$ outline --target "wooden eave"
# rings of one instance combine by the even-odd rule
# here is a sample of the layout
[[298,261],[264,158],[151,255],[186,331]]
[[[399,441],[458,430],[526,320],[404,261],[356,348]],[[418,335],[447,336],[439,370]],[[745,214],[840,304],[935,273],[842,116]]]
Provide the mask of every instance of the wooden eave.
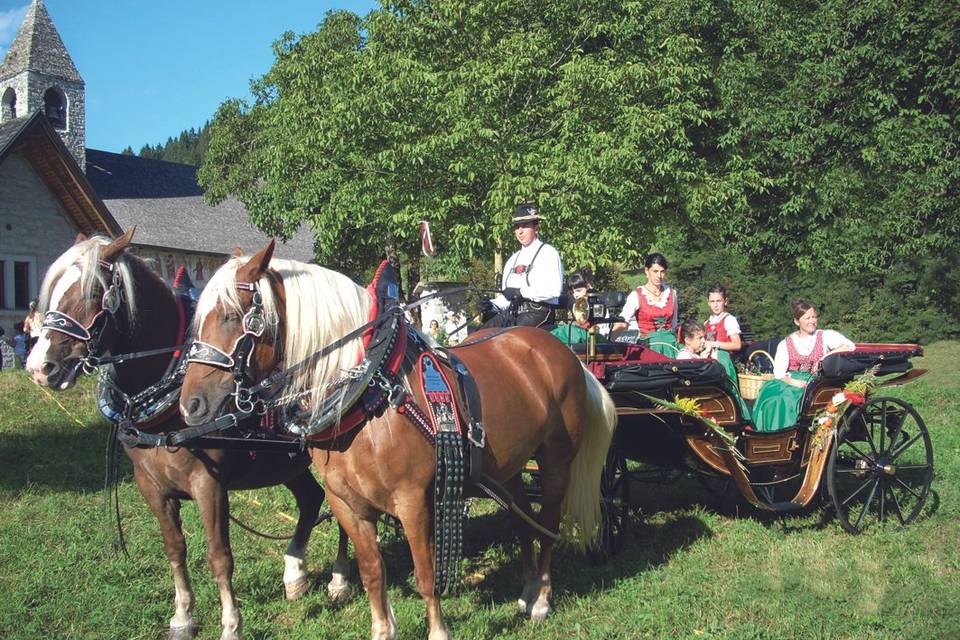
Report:
[[123,230],[98,196],[58,134],[44,117],[38,111],[17,137],[9,150],[18,152],[26,158],[48,189],[52,192],[81,231],[87,235],[104,234],[113,237],[120,235]]

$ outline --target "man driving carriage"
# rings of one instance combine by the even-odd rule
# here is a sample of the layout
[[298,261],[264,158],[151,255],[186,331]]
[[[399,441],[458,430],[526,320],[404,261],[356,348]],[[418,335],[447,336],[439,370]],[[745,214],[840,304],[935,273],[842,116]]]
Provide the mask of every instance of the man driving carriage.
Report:
[[522,247],[505,262],[501,283],[502,293],[484,303],[485,311],[496,311],[494,315],[485,322],[484,327],[497,327],[515,324],[519,326],[542,326],[555,323],[554,309],[558,305],[564,282],[561,259],[556,249],[539,238],[539,222],[543,217],[534,203],[527,202],[517,206],[512,219],[515,236]]

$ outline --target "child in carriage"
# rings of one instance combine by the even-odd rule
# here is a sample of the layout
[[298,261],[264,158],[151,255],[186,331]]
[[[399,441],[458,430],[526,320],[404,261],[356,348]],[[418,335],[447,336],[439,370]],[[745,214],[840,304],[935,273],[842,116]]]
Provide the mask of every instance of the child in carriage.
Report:
[[679,336],[682,346],[674,359],[680,360],[710,358],[710,350],[707,346],[705,331],[703,326],[699,322],[692,318],[688,318],[681,325]]
[[742,348],[741,331],[740,325],[736,318],[726,310],[727,300],[727,291],[723,285],[716,283],[708,289],[708,304],[711,314],[704,324],[706,335],[706,346],[711,349],[718,349],[727,352],[737,352]]

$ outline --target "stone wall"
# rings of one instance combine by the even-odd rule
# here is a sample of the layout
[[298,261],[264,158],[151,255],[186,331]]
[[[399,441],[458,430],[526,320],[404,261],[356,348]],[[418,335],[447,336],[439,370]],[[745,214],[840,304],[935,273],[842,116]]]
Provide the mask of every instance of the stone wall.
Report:
[[[32,262],[29,277],[30,298],[36,298],[42,278],[50,264],[66,250],[75,240],[78,230],[25,158],[15,151],[0,166],[0,259]],[[23,319],[27,309],[7,309],[0,300],[0,322],[8,336],[13,334],[13,324]]]
[[[16,97],[16,108],[15,117],[26,117],[38,110],[44,110],[44,94],[53,86],[62,91],[66,99],[66,128],[57,130],[65,144],[80,166],[85,172],[85,91],[83,82],[73,82],[58,78],[53,78],[31,71],[26,71],[0,82],[0,96],[4,95],[8,87],[14,90]],[[4,121],[8,118],[4,116],[0,121]]]

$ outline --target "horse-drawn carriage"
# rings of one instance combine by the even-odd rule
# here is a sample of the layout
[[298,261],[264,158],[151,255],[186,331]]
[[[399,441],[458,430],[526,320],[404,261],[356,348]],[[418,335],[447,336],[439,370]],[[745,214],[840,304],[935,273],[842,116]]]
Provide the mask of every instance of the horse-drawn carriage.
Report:
[[742,409],[753,401],[740,402],[735,383],[716,360],[674,360],[640,344],[616,342],[595,343],[595,333],[589,343],[570,345],[609,392],[617,406],[618,424],[603,477],[604,529],[596,551],[602,558],[619,550],[628,521],[631,486],[635,480],[655,475],[657,470],[684,470],[706,477],[720,478],[735,486],[746,501],[763,512],[789,512],[807,507],[819,498],[834,509],[841,526],[854,534],[877,522],[893,518],[903,526],[915,520],[924,506],[933,476],[933,451],[926,425],[912,405],[902,399],[871,393],[916,379],[927,371],[913,368],[910,359],[923,354],[920,346],[899,344],[857,344],[854,352],[836,353],[824,359],[820,372],[803,393],[798,423],[777,432],[756,432]]
[[[144,262],[125,251],[133,233],[120,238],[83,240],[57,260],[44,282],[45,336],[28,363],[35,381],[55,389],[69,388],[79,371],[109,364],[115,373],[101,377],[119,403],[105,402],[134,466],[134,477],[161,525],[177,591],[170,637],[194,638],[193,600],[178,512],[183,497],[195,498],[204,521],[210,566],[220,587],[222,638],[240,637],[240,617],[232,587],[233,559],[229,543],[227,490],[285,483],[296,496],[301,518],[285,555],[284,583],[288,597],[301,596],[308,584],[304,562],[307,540],[324,495],[307,469],[310,460],[323,473],[332,510],[354,543],[362,580],[370,600],[373,637],[390,639],[397,634],[376,536],[379,515],[389,513],[401,521],[414,559],[417,588],[426,603],[430,638],[447,638],[438,595],[456,576],[463,481],[469,477],[512,510],[521,541],[522,591],[518,603],[532,619],[541,620],[550,613],[552,548],[562,532],[583,541],[600,529],[602,552],[613,552],[623,528],[635,460],[732,478],[747,499],[762,509],[783,510],[809,504],[824,479],[844,526],[856,531],[892,513],[905,525],[921,512],[932,478],[932,447],[923,422],[911,406],[895,398],[836,399],[860,371],[899,374],[889,385],[918,376],[908,365],[918,346],[864,345],[854,353],[836,357],[805,395],[803,418],[795,428],[772,434],[750,433],[718,365],[710,361],[674,361],[635,344],[587,349],[579,359],[544,331],[525,327],[479,336],[440,358],[408,327],[385,269],[366,290],[344,276],[313,265],[272,260],[272,243],[249,259],[236,257],[218,271],[201,296],[193,343],[185,350],[186,312]],[[541,509],[534,523],[520,473],[532,455],[539,463]],[[342,594],[346,545],[343,536],[330,594]],[[801,487],[790,500],[779,500],[778,490],[799,479]],[[274,408],[289,419],[278,429],[270,421]]]

